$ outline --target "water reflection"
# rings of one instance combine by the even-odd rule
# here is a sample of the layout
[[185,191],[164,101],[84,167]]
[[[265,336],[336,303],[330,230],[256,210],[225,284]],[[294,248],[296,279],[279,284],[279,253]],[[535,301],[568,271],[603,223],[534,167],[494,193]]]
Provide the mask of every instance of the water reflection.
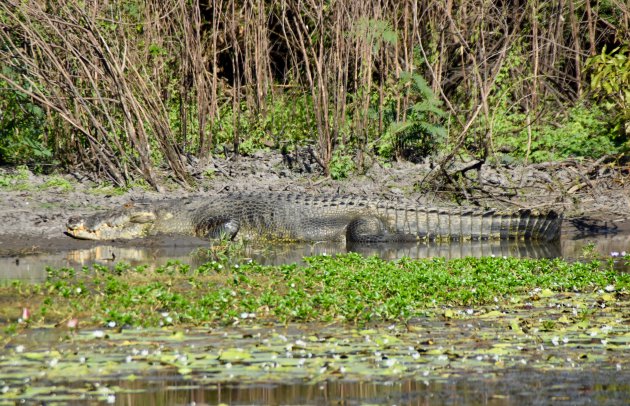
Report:
[[331,404],[355,405],[363,404],[437,405],[477,404],[492,405],[550,404],[561,401],[565,404],[623,404],[630,394],[630,381],[609,371],[583,371],[567,374],[540,371],[530,368],[508,369],[500,373],[480,373],[470,377],[452,376],[447,380],[405,380],[390,382],[375,382],[332,380],[314,383],[238,385],[234,383],[203,385],[194,380],[169,380],[166,376],[158,379],[115,382],[123,393],[116,396],[116,405],[179,404],[213,405],[218,404],[243,405],[267,405],[290,404],[310,405]]
[[448,259],[468,257],[480,257],[489,256],[504,257],[551,258],[561,256],[561,247],[559,242],[544,243],[529,241],[470,241],[472,242],[412,244],[408,243],[390,244],[373,244],[349,245],[348,250],[366,255],[376,255],[386,259],[398,259],[403,257],[420,258],[444,257]]
[[[630,233],[621,233],[614,235],[603,235],[585,238],[578,238],[567,236],[558,242],[546,243],[531,241],[485,241],[441,243],[360,244],[347,246],[342,243],[329,242],[304,244],[247,245],[238,253],[264,264],[300,263],[303,257],[324,254],[333,255],[350,251],[356,252],[366,255],[377,255],[385,259],[397,259],[402,257],[421,258],[433,257],[458,258],[469,256],[478,257],[482,256],[544,258],[562,257],[572,259],[580,258],[586,248],[603,256],[609,256],[611,252],[630,251]],[[195,241],[172,239],[162,240],[153,245],[147,244],[137,246],[116,244],[105,244],[91,243],[84,248],[20,256],[0,256],[0,280],[16,279],[37,281],[45,279],[47,267],[59,268],[64,267],[78,268],[95,264],[110,265],[118,261],[123,261],[133,265],[149,264],[151,266],[160,266],[171,260],[175,260],[195,266],[213,258],[212,250],[208,250],[208,243],[200,240]]]

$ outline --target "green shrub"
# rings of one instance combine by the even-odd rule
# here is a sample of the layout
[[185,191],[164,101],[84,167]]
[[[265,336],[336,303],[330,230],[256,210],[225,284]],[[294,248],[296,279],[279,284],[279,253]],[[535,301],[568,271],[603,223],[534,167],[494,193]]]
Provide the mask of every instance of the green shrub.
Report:
[[315,139],[317,132],[314,120],[312,102],[308,95],[286,93],[277,95],[268,101],[265,114],[250,112],[246,112],[246,106],[241,106],[237,121],[233,119],[235,113],[231,104],[224,105],[220,114],[220,119],[213,123],[215,138],[215,145],[229,148],[233,146],[235,134],[238,130],[239,142],[239,153],[249,154],[271,146],[278,147],[285,147],[289,145],[299,145],[308,143]]
[[590,80],[591,88],[597,98],[603,102],[604,109],[612,115],[612,121],[615,127],[615,131],[618,136],[618,141],[624,145],[626,149],[630,148],[630,49],[628,45],[616,48],[607,53],[605,46],[600,54],[590,58],[587,62],[587,67],[590,73]]
[[45,112],[25,95],[17,91],[7,90],[8,86],[5,81],[0,80],[0,135],[0,164],[44,163],[52,159],[52,152],[45,143],[44,130],[46,119]]
[[[402,158],[414,161],[434,153],[446,138],[447,134],[446,129],[439,123],[447,115],[441,108],[441,102],[433,92],[424,78],[419,74],[403,72],[398,82],[393,86],[393,90],[385,102],[384,111],[384,118],[386,129],[383,135],[375,143],[375,147],[379,155],[386,158]],[[397,109],[400,101],[400,94],[408,89],[410,99],[412,103],[407,110],[404,119],[400,117]]]
[[571,157],[585,157],[594,158],[607,154],[618,152],[619,148],[614,141],[615,137],[613,128],[607,120],[606,114],[599,106],[588,106],[581,104],[567,110],[565,114],[560,116],[549,114],[540,118],[540,124],[533,122],[531,130],[531,144],[528,151],[529,136],[524,113],[499,113],[494,121],[495,145],[512,147],[514,158],[524,158],[529,154],[529,159],[534,162],[539,162],[563,159]]

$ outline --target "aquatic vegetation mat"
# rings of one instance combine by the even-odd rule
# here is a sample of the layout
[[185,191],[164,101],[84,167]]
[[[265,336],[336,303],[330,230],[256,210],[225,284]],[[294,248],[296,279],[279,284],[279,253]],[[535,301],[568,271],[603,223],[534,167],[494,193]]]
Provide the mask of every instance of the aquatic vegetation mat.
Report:
[[145,266],[134,267],[121,263],[113,267],[96,266],[77,271],[73,269],[49,269],[46,281],[39,283],[14,282],[0,288],[0,319],[17,320],[21,308],[29,308],[31,312],[28,322],[35,325],[40,322],[57,323],[75,319],[83,325],[143,326],[229,324],[251,321],[262,322],[347,322],[360,324],[388,320],[402,321],[421,316],[445,306],[475,306],[493,304],[509,304],[524,297],[560,293],[593,293],[601,290],[608,296],[626,298],[630,289],[630,274],[616,271],[612,260],[570,263],[560,260],[542,260],[507,258],[468,258],[452,260],[437,259],[385,261],[376,257],[363,257],[357,254],[305,258],[306,265],[263,266],[255,263],[230,264],[226,261],[212,261],[195,268],[176,262],[151,270]]
[[356,255],[309,258],[306,266],[263,267],[255,264],[231,266],[213,261],[196,270],[174,263],[156,271],[120,266],[111,269],[99,267],[83,271],[51,270],[47,281],[40,284],[17,283],[2,287],[0,298],[4,317],[0,363],[0,387],[2,403],[23,400],[51,403],[85,399],[112,402],[122,395],[144,390],[154,380],[186,382],[187,387],[205,387],[224,383],[313,384],[334,381],[393,381],[448,382],[459,379],[497,380],[509,370],[512,374],[555,371],[569,377],[608,373],[621,383],[607,387],[621,400],[630,395],[630,310],[629,275],[614,270],[609,262],[569,263],[558,260],[532,260],[491,258],[452,260],[404,260],[388,262]]

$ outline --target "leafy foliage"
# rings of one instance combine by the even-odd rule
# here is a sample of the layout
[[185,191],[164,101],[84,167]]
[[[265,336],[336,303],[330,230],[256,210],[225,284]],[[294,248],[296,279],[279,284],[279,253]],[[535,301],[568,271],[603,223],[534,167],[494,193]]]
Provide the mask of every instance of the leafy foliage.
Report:
[[[81,0],[61,2],[0,2],[0,164],[60,162],[98,172],[120,187],[139,177],[158,189],[162,168],[166,168],[182,184],[193,182],[186,157],[194,154],[203,157],[226,149],[245,154],[267,148],[287,149],[306,144],[315,148],[323,174],[339,178],[364,165],[354,160],[374,153],[379,160],[404,159],[415,161],[440,152],[449,159],[464,151],[485,158],[495,145],[509,145],[514,152],[510,159],[548,160],[574,156],[593,157],[629,149],[630,52],[627,29],[628,11],[614,2],[519,3],[399,1],[358,4],[356,0],[328,2],[265,2],[255,5],[231,0],[223,5],[234,10],[232,14],[212,7],[200,8],[195,2],[119,1],[96,4],[88,14]],[[586,61],[586,45],[599,54]],[[589,79],[592,93],[583,92]]]
[[435,259],[386,261],[378,258],[349,254],[334,257],[322,256],[307,258],[307,265],[262,266],[255,263],[232,264],[221,259],[209,262],[195,269],[174,261],[153,271],[144,266],[134,268],[122,263],[111,269],[100,266],[78,272],[72,269],[49,270],[49,275],[43,286],[30,288],[21,287],[19,293],[13,288],[4,288],[0,294],[29,297],[31,305],[40,309],[41,317],[48,319],[87,312],[99,323],[143,325],[161,325],[163,312],[168,312],[173,324],[201,324],[209,322],[231,322],[239,319],[241,314],[255,314],[255,318],[273,321],[322,321],[341,320],[353,323],[364,323],[377,320],[405,320],[441,306],[477,306],[509,301],[511,297],[525,295],[536,289],[552,292],[593,292],[611,285],[621,293],[630,289],[630,275],[617,272],[606,262],[570,263],[560,260],[538,260],[507,258],[469,258],[453,260]]
[[540,118],[541,123],[533,123],[531,130],[531,144],[528,140],[529,135],[524,114],[509,114],[501,113],[497,114],[495,124],[495,142],[500,146],[509,146],[512,151],[512,155],[521,159],[529,153],[529,158],[534,162],[540,162],[565,159],[571,157],[587,157],[594,158],[609,154],[613,154],[618,151],[618,147],[613,140],[615,133],[607,119],[606,113],[596,106],[587,106],[582,104],[569,109],[565,114],[556,114],[552,113],[545,115]]
[[606,110],[613,115],[613,122],[615,126],[615,131],[618,135],[619,139],[625,141],[625,148],[630,148],[630,46],[626,45],[616,48],[608,53],[605,46],[599,55],[592,57],[587,61],[587,66],[591,72],[591,88],[596,96],[605,101],[603,105]]
[[[446,130],[440,123],[440,119],[444,118],[447,114],[441,109],[442,102],[435,95],[425,79],[419,74],[414,74],[402,71],[399,81],[394,85],[392,93],[388,99],[384,110],[387,124],[385,132],[376,145],[379,154],[385,157],[395,157],[413,160],[429,155],[437,150],[440,143],[444,141],[447,135]],[[410,100],[410,106],[403,112],[397,112],[398,94],[406,91]]]
[[239,153],[250,154],[258,150],[271,147],[284,148],[302,145],[310,143],[316,128],[312,112],[312,101],[308,95],[297,93],[280,93],[276,96],[269,98],[265,114],[248,111],[244,104],[235,112],[232,105],[223,105],[220,115],[220,119],[213,123],[213,131],[215,135],[215,143],[218,148],[232,149],[236,136],[240,140],[238,147]]
[[[45,137],[46,116],[43,110],[28,97],[19,91],[11,90],[6,82],[0,79],[0,135],[0,164],[18,164],[33,163],[40,164],[50,162],[53,156]],[[5,67],[6,75],[15,76]]]

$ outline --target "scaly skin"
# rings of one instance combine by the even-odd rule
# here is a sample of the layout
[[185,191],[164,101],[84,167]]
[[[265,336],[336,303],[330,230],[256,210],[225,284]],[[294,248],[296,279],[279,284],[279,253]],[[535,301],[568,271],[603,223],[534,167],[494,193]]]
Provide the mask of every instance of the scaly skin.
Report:
[[185,234],[211,239],[222,238],[236,238],[278,241],[337,241],[358,242],[434,241],[495,239],[529,239],[551,241],[559,238],[562,216],[553,211],[525,210],[505,211],[470,208],[425,208],[353,196],[335,197],[310,196],[300,194],[255,192],[232,194],[206,198],[183,199],[152,203],[131,204],[125,207],[85,218],[73,218],[68,221],[67,233],[76,238],[94,240],[131,239],[158,234]]

